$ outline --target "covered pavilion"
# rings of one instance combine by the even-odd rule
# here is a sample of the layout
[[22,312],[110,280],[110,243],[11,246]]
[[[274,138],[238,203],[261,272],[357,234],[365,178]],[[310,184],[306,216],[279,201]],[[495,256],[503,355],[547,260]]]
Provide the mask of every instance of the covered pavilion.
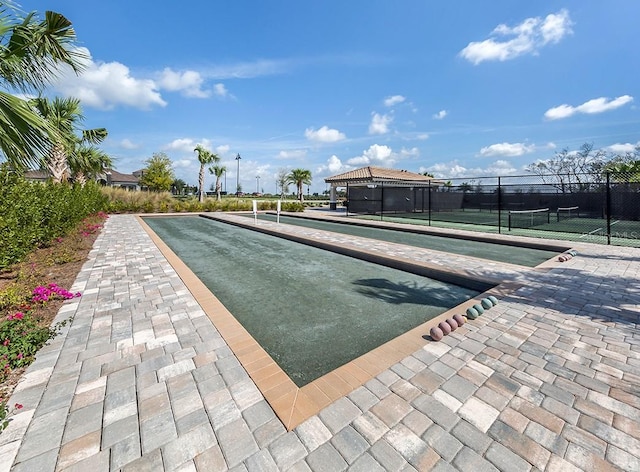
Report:
[[386,168],[371,166],[367,166],[330,177],[325,179],[326,183],[331,184],[330,193],[330,209],[333,210],[337,209],[337,189],[340,187],[371,185],[383,184],[418,185],[422,186],[430,184],[442,185],[442,181],[433,178],[433,177],[404,170]]

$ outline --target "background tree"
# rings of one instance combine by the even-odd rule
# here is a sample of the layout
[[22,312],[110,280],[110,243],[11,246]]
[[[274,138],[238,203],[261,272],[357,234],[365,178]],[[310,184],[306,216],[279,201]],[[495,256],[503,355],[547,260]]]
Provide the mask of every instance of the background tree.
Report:
[[82,144],[77,147],[69,161],[69,167],[74,181],[83,186],[88,179],[95,180],[99,174],[103,173],[104,171],[113,167],[113,161],[110,156],[103,151],[92,145]]
[[173,193],[179,195],[184,193],[184,189],[187,187],[187,183],[182,179],[175,179],[172,183],[171,188]]
[[289,190],[288,186],[289,186],[288,174],[287,170],[283,169],[279,169],[276,179],[277,184],[281,190],[280,195],[281,198],[284,199]]
[[168,156],[164,153],[160,152],[161,153],[154,153],[152,157],[145,161],[147,165],[143,170],[140,180],[140,185],[146,187],[152,191],[169,191],[173,182],[175,181],[174,173],[172,167],[172,162]]
[[0,151],[13,168],[21,170],[38,163],[38,159],[50,149],[51,142],[56,142],[56,130],[32,109],[26,101],[7,92],[6,90],[17,90],[26,95],[40,92],[49,84],[59,76],[62,64],[68,65],[76,73],[80,72],[88,56],[83,50],[75,47],[76,37],[71,22],[58,12],[46,11],[44,20],[40,20],[34,11],[24,17],[7,2],[0,2],[0,90],[0,111]]
[[464,193],[471,192],[473,188],[471,183],[467,182],[463,182],[458,186],[458,190],[463,192]]
[[[52,177],[53,181],[57,183],[68,180],[70,176],[69,169],[69,161],[75,159],[79,162],[83,160],[76,157],[75,153],[85,145],[90,144],[98,144],[106,138],[108,134],[106,128],[98,128],[87,130],[80,129],[80,125],[84,119],[79,99],[71,97],[67,98],[61,98],[57,97],[52,100],[44,97],[38,97],[30,102],[37,111],[57,132],[57,137],[44,157],[42,166],[46,168]],[[100,161],[92,163],[98,165]],[[93,156],[97,155],[94,151]],[[91,171],[88,167],[86,170]]]
[[220,158],[215,154],[203,147],[202,145],[198,144],[193,151],[197,152],[198,161],[200,162],[199,177],[199,201],[202,202],[204,201],[205,192],[204,188],[205,172],[205,166],[209,164],[219,162]]
[[584,190],[592,183],[599,183],[603,166],[608,158],[606,152],[601,150],[593,151],[593,144],[586,143],[581,146],[579,151],[571,152],[566,148],[559,152],[552,158],[534,163],[527,166],[526,170],[539,176],[544,183],[549,183],[564,193]]
[[216,176],[215,188],[215,192],[217,196],[217,200],[220,201],[221,199],[221,191],[222,189],[221,178],[227,170],[226,166],[214,165],[216,166],[209,167],[209,173]]
[[311,171],[304,169],[298,168],[290,171],[288,175],[288,182],[296,185],[297,191],[297,197],[300,202],[304,201],[303,200],[303,184],[311,185],[312,177]]
[[606,173],[607,171],[614,179],[620,182],[640,182],[640,145],[637,145],[633,151],[615,155],[603,166],[602,171]]

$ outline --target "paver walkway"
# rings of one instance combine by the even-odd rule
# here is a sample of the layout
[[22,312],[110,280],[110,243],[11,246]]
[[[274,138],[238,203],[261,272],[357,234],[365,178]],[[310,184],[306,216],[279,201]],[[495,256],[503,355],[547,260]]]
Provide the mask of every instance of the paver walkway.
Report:
[[195,299],[133,216],[110,216],[72,290],[83,292],[83,297],[64,304],[57,320],[75,316],[72,324],[37,356],[10,400],[26,405],[0,436],[0,471],[107,470],[155,471],[382,470],[418,470],[505,471],[640,470],[640,249],[584,245],[576,258],[545,271],[526,271],[523,287],[503,298],[497,306],[438,342],[425,341],[424,347],[338,400],[291,431],[287,431]]

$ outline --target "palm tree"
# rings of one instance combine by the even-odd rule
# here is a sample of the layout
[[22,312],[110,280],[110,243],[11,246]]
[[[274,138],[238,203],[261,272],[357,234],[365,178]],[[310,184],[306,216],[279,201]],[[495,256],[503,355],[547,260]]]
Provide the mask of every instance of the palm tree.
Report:
[[[82,49],[75,48],[76,35],[70,21],[58,13],[49,11],[45,13],[45,20],[39,20],[33,11],[22,19],[19,13],[6,2],[0,2],[0,88],[7,90],[17,90],[24,94],[42,91],[44,87],[57,78],[62,69],[60,64],[68,64],[76,74],[81,71],[88,56]],[[23,100],[0,89],[0,151],[6,158],[10,166],[22,170],[38,162],[40,156],[45,154],[56,139],[56,131]]]
[[220,158],[215,154],[203,147],[202,145],[198,144],[194,150],[198,155],[198,161],[200,162],[199,179],[199,201],[203,203],[204,199],[205,191],[204,192],[205,166],[208,164],[215,163],[219,162]]
[[303,200],[303,184],[311,185],[312,177],[311,171],[304,169],[298,168],[290,171],[288,175],[288,182],[296,185],[297,189],[298,200],[302,202]]
[[69,160],[74,158],[74,154],[81,145],[88,144],[97,144],[103,141],[107,136],[107,130],[103,128],[84,130],[80,129],[79,125],[84,119],[78,99],[72,97],[68,98],[61,98],[57,97],[51,100],[41,96],[31,101],[35,109],[57,132],[58,136],[43,159],[43,167],[47,168],[52,177],[53,181],[57,183],[68,180],[69,176]]
[[103,151],[92,145],[81,144],[74,153],[72,158],[69,159],[69,166],[75,182],[83,186],[88,179],[95,180],[98,175],[113,167],[113,161],[110,156]]
[[227,170],[226,166],[214,165],[216,166],[209,167],[209,173],[216,176],[215,191],[217,195],[217,201],[221,201],[221,189],[222,187],[221,182],[221,178]]

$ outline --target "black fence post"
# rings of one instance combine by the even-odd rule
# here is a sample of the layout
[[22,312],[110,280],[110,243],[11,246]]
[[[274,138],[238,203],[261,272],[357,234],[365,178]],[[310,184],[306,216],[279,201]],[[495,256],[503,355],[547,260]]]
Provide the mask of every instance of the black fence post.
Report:
[[432,196],[431,181],[429,181],[428,184],[428,225],[431,226],[431,219],[432,201]]
[[346,215],[348,218],[349,214],[349,203],[350,205],[349,198],[350,200],[349,191],[349,184],[347,181],[346,188],[346,201],[345,199],[346,207]]
[[501,222],[502,202],[501,181],[501,177],[498,177],[498,231],[500,235],[501,233]]
[[606,172],[606,201],[607,223],[607,244],[610,245],[611,243],[611,197],[610,176],[610,172]]
[[381,206],[380,204],[381,212],[380,217],[381,221],[383,220],[384,208],[384,182],[382,182],[381,185],[381,198],[380,196],[381,202]]

